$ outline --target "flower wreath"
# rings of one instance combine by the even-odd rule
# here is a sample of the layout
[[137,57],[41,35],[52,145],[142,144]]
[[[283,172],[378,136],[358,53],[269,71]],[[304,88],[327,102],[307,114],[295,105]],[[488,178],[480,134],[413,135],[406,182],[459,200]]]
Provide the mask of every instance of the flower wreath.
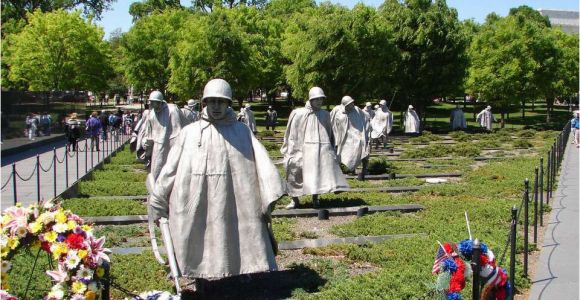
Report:
[[470,265],[464,263],[462,259],[457,253],[454,244],[446,243],[439,249],[444,253],[438,252],[436,259],[435,264],[432,270],[433,274],[439,274],[435,286],[435,290],[438,295],[437,299],[460,300],[461,298],[461,291],[465,288],[465,283],[470,277],[472,273]]
[[105,274],[105,268],[109,265],[108,249],[102,247],[106,238],[94,238],[92,226],[84,224],[83,219],[69,211],[48,203],[44,205],[34,205],[24,208],[19,204],[4,210],[0,224],[1,233],[0,238],[0,255],[2,259],[1,270],[1,282],[0,299],[19,299],[8,293],[9,288],[7,280],[11,265],[10,260],[22,247],[39,248],[47,252],[57,263],[59,269],[46,271],[54,283],[50,291],[44,298],[50,300],[62,299],[87,300],[95,299],[102,288],[101,280]]

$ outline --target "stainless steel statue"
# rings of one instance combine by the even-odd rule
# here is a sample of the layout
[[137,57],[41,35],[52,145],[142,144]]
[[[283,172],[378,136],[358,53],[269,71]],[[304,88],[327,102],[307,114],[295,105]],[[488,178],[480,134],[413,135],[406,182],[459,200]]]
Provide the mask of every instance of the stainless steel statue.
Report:
[[355,106],[354,99],[349,96],[344,96],[341,101],[341,105],[337,105],[330,113],[333,134],[335,139],[336,152],[340,162],[346,166],[353,174],[355,170],[362,162],[364,168],[359,175],[359,179],[364,179],[369,156],[370,126],[370,121],[368,115],[359,108]]
[[318,195],[349,187],[338,163],[332,140],[332,129],[330,121],[330,114],[325,110],[321,108],[322,104],[326,97],[322,89],[318,87],[312,87],[309,92],[309,100],[303,108],[294,109],[290,114],[281,152],[284,156],[284,164],[286,171],[286,177],[289,197],[290,195],[293,201],[286,208],[293,208],[299,205],[299,197],[305,195],[312,195],[314,206],[318,207]]
[[155,183],[155,187],[151,195],[151,213],[155,221],[166,217],[169,222],[170,234],[180,275],[191,278],[219,278],[241,274],[276,270],[275,253],[275,243],[269,225],[272,206],[285,192],[283,181],[265,149],[254,136],[246,125],[237,122],[235,112],[231,109],[232,91],[229,84],[224,79],[212,79],[205,87],[202,100],[207,106],[202,110],[200,120],[184,128],[178,136],[165,164]]
[[190,99],[187,103],[181,110],[184,116],[188,123],[192,123],[198,120],[199,118],[199,114],[195,107],[199,105],[199,104],[198,100]]
[[420,120],[413,106],[411,105],[410,104],[407,110],[404,115],[404,125],[405,133],[411,133],[416,134],[420,133]]
[[393,126],[393,116],[392,112],[388,108],[386,100],[380,100],[379,106],[375,112],[375,117],[372,119],[371,124],[372,131],[370,137],[376,143],[377,149],[380,142],[382,142],[384,148],[386,148],[388,136],[392,130]]
[[491,131],[493,126],[493,122],[497,121],[493,115],[491,111],[491,106],[488,106],[477,115],[476,120],[480,125],[480,126],[485,128],[489,131]]
[[463,110],[457,104],[456,108],[451,111],[450,119],[451,129],[454,130],[462,130],[467,128],[466,121]]

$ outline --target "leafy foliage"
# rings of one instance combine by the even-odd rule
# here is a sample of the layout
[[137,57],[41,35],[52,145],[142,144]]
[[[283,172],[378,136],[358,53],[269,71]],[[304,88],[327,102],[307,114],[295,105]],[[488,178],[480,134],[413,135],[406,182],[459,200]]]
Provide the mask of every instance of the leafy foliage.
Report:
[[63,207],[72,211],[81,216],[108,216],[131,215],[142,215],[147,214],[147,209],[144,202],[136,200],[128,200],[120,199],[116,200],[112,199],[101,200],[92,198],[73,198],[71,199],[67,199],[63,201]]

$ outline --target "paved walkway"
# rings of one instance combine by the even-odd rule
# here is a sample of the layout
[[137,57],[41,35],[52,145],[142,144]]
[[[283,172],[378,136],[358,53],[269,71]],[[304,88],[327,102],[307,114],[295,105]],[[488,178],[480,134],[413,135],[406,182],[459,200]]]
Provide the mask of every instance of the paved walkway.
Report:
[[557,190],[550,204],[552,208],[551,216],[546,229],[541,249],[540,259],[538,263],[538,268],[532,282],[533,283],[529,300],[544,299],[548,300],[555,299],[561,300],[574,299],[580,299],[579,294],[579,213],[579,149],[568,141]]
[[[14,194],[12,170],[12,163],[14,161],[18,175],[16,181],[16,200],[26,205],[36,203],[39,197],[42,202],[54,198],[54,182],[56,181],[56,196],[61,193],[92,169],[92,166],[103,160],[116,146],[109,139],[106,146],[101,140],[100,152],[92,151],[90,140],[79,140],[78,146],[81,151],[68,153],[68,187],[66,173],[67,167],[65,158],[66,148],[64,141],[60,141],[39,147],[32,147],[22,153],[2,157],[2,164],[0,181],[1,187],[1,209],[14,205]],[[41,167],[40,178],[40,194],[38,193],[37,184],[36,154],[38,154]],[[54,178],[53,147],[56,148],[56,180]],[[117,145],[121,145],[122,141],[129,138],[129,136],[118,137],[120,141]],[[88,151],[83,150],[87,147]]]

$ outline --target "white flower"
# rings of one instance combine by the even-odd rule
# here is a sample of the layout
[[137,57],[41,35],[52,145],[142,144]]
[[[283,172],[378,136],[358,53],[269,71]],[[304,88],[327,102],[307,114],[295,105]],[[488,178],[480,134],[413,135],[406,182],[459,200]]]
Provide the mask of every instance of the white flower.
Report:
[[0,234],[0,247],[4,248],[5,247],[7,246],[8,239],[6,235],[2,234],[1,236]]
[[52,229],[56,232],[59,233],[63,233],[67,231],[68,229],[68,227],[66,223],[58,223],[54,225],[53,225]]
[[77,254],[77,251],[73,250],[71,250],[67,255],[65,262],[68,269],[73,269],[80,263],[80,259]]
[[5,260],[1,262],[0,269],[1,272],[6,272],[10,271],[11,267],[12,266],[10,262],[6,260]]
[[82,268],[77,271],[76,277],[80,279],[85,279],[89,280],[92,279],[93,273],[92,269]]
[[25,237],[28,232],[26,226],[20,226],[18,227],[17,227],[15,232],[18,237]]
[[45,202],[43,206],[45,207],[43,208],[49,209],[55,206],[54,205],[54,204],[52,200],[48,200],[50,201]]
[[53,286],[50,293],[48,294],[48,298],[51,299],[63,299],[65,295],[61,284],[57,284]]
[[87,286],[88,289],[94,292],[97,292],[98,291],[98,287],[96,282],[95,281],[91,281],[93,282],[90,282]]

